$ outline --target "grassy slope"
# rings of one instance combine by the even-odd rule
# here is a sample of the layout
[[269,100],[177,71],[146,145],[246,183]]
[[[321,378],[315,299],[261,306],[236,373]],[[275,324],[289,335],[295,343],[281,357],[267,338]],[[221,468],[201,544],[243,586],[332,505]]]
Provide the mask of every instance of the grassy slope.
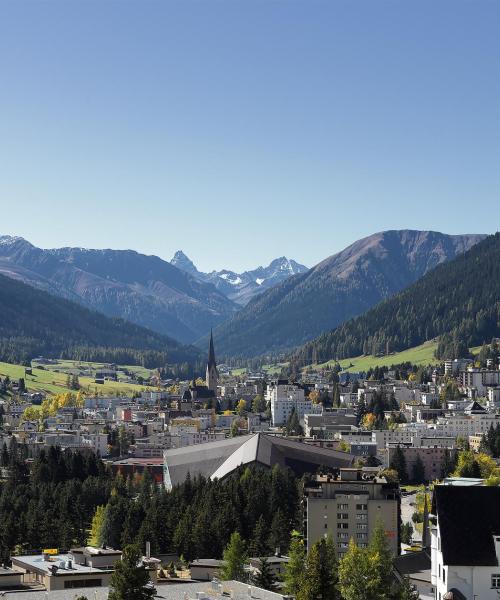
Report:
[[[344,370],[354,372],[366,371],[370,368],[395,365],[400,363],[409,362],[419,366],[420,365],[426,366],[430,364],[438,364],[442,362],[433,355],[437,347],[437,342],[425,342],[424,344],[387,356],[378,357],[368,356],[361,356],[344,359],[338,362]],[[335,361],[330,361],[317,365],[312,365],[313,370],[320,370],[329,365],[335,364]],[[478,354],[482,347],[480,346],[470,348],[470,352],[474,355]]]
[[[33,376],[25,375],[25,367],[6,363],[0,362],[0,377],[8,376],[13,380],[24,377],[29,392],[40,391],[51,394],[63,393],[69,390],[66,385],[67,372],[78,367],[83,368],[89,368],[94,370],[104,365],[97,363],[89,363],[69,361],[59,361],[58,365],[44,365],[46,370],[33,368]],[[147,387],[120,381],[116,382],[107,381],[102,385],[96,385],[92,377],[78,377],[83,392],[92,394],[96,392],[104,394],[128,394],[141,391]],[[131,371],[133,370],[144,376],[148,375],[149,371],[140,367],[125,367]],[[56,368],[59,372],[54,372]]]
[[[376,366],[389,366],[400,363],[409,362],[418,365],[438,364],[439,360],[435,358],[434,353],[437,346],[437,342],[427,342],[423,344],[407,350],[381,357],[365,356],[355,357],[341,360],[339,363],[344,370],[357,372],[361,371],[365,371]],[[312,367],[317,371],[327,366],[335,364],[335,361],[329,361]]]

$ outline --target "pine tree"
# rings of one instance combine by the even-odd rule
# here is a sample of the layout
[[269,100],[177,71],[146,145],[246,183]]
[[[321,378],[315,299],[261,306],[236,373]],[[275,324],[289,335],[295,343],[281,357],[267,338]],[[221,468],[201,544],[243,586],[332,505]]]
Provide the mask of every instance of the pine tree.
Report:
[[414,483],[420,484],[425,481],[425,468],[421,457],[417,453],[417,457],[413,465],[412,470],[412,478]]
[[220,574],[222,580],[231,580],[244,581],[246,577],[245,576],[244,566],[247,559],[245,544],[241,536],[238,532],[233,532],[229,542],[224,551],[223,556],[224,563]]
[[398,445],[395,451],[392,459],[390,464],[390,468],[396,471],[401,482],[405,482],[408,480],[408,476],[405,456],[400,446]]
[[383,600],[377,595],[381,585],[380,578],[380,574],[377,562],[366,549],[362,549],[358,547],[351,537],[348,550],[340,562],[339,569],[339,590],[343,600]]
[[273,551],[279,548],[283,553],[288,549],[290,538],[290,525],[281,509],[279,507],[274,515],[272,520],[268,542],[268,545]]
[[334,544],[330,535],[327,539],[322,538],[313,545],[306,557],[304,573],[296,598],[299,600],[335,600],[338,598],[337,589],[337,581],[338,577],[337,566]]
[[392,581],[393,555],[388,543],[382,519],[378,519],[373,530],[368,548],[368,552],[373,560],[376,562],[379,575],[380,584],[378,597],[382,598],[390,592]]
[[249,550],[252,557],[264,557],[268,555],[270,551],[269,544],[267,543],[268,533],[268,526],[263,514],[261,514],[258,519],[254,530],[252,539]]
[[404,577],[401,583],[397,592],[396,600],[419,600],[420,595],[416,588],[411,583],[409,577]]
[[139,564],[141,556],[137,547],[133,546],[126,546],[123,551],[122,558],[115,566],[115,570],[111,576],[110,589],[108,600],[147,600],[155,597],[156,591],[150,580],[148,572],[144,566]]
[[271,567],[266,557],[261,557],[259,563],[259,568],[256,573],[252,577],[252,583],[256,586],[263,589],[271,591],[275,591],[277,589],[276,580],[272,572]]
[[303,539],[297,535],[292,537],[292,539],[288,555],[289,557],[289,562],[285,565],[284,582],[286,593],[293,596],[297,596],[302,584],[302,579],[304,574],[305,560],[305,556],[306,554]]

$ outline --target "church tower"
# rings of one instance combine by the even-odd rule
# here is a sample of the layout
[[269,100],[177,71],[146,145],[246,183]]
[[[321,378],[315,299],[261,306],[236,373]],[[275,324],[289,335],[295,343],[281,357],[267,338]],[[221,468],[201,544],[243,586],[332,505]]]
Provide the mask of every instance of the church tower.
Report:
[[216,363],[215,356],[212,331],[211,331],[209,347],[209,352],[207,365],[206,372],[206,384],[209,390],[213,392],[214,396],[217,396],[218,375]]

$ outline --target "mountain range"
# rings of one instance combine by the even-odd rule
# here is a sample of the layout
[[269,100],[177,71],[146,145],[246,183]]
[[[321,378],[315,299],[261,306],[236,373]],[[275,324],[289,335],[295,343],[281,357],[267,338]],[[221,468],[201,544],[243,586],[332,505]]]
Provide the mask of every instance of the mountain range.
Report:
[[53,295],[0,274],[0,361],[29,364],[32,357],[42,354],[46,356],[133,364],[155,367],[168,364],[193,363],[200,361],[203,355],[198,349],[191,346],[184,346],[177,341],[121,319],[112,318],[86,308],[79,304]]
[[454,358],[467,355],[470,347],[490,342],[492,338],[500,336],[500,233],[488,237],[452,261],[438,266],[412,285],[363,314],[344,323],[332,331],[324,334],[294,352],[294,359],[301,365],[329,360],[345,358],[365,354],[379,355],[406,349],[438,337],[437,357],[442,358]]
[[[478,234],[448,235],[432,231],[393,230],[377,233],[357,241],[342,251],[324,260],[306,272],[294,275],[257,296],[227,321],[218,326],[214,333],[219,353],[230,356],[252,356],[287,351],[312,339],[324,332],[332,329],[347,320],[368,310],[380,302],[405,288],[440,264],[449,261],[470,248],[486,236]],[[199,341],[202,348],[207,343],[205,338]]]
[[209,331],[214,326],[230,317],[239,307],[209,282],[204,282],[155,256],[147,256],[131,250],[96,250],[79,248],[39,249],[21,237],[0,236],[0,273],[103,313],[112,317],[119,317],[176,339],[184,343],[192,342]]
[[266,267],[260,266],[256,269],[239,273],[225,269],[208,273],[200,272],[183,251],[179,250],[170,261],[173,265],[204,282],[211,283],[228,298],[240,305],[246,305],[252,298],[293,275],[306,272],[307,267],[283,256],[275,259]]

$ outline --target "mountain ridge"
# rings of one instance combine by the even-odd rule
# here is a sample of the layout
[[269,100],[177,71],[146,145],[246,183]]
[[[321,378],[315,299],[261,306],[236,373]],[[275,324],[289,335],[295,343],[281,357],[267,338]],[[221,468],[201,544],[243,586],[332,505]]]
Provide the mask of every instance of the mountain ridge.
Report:
[[292,259],[282,256],[273,260],[267,267],[260,266],[254,269],[238,273],[229,269],[216,270],[206,273],[199,271],[193,262],[182,250],[177,250],[170,263],[205,282],[211,283],[231,300],[242,306],[246,305],[252,298],[291,276],[309,270],[305,266]]
[[[329,330],[352,317],[361,314],[382,300],[400,291],[439,264],[447,261],[466,250],[485,237],[481,234],[450,235],[431,231],[405,230],[389,230],[371,235],[356,241],[343,250],[325,259],[304,273],[293,276],[256,297],[230,319],[216,328],[215,333],[219,352],[225,355],[254,356],[269,353],[287,352]],[[205,344],[207,339],[203,338],[195,344]]]
[[40,354],[60,358],[70,358],[84,360],[98,357],[107,362],[120,362],[158,367],[166,364],[191,363],[200,361],[203,353],[191,346],[186,346],[168,337],[121,319],[111,318],[69,300],[62,298],[0,274],[0,352],[0,361],[28,364],[34,356]]
[[187,343],[194,341],[236,311],[237,306],[209,283],[201,281],[156,256],[147,256],[132,250],[99,250],[69,247],[45,250],[38,248],[22,237],[0,236],[0,273],[103,313],[109,316],[122,318]]
[[387,350],[399,352],[415,346],[431,339],[439,338],[436,354],[440,358],[454,358],[467,355],[469,347],[490,341],[492,337],[500,335],[500,232],[485,238],[453,260],[440,264],[413,284],[362,314],[309,342],[297,350],[293,356],[298,363],[305,364],[314,357],[318,362],[333,359],[342,359],[350,356],[387,354]]

